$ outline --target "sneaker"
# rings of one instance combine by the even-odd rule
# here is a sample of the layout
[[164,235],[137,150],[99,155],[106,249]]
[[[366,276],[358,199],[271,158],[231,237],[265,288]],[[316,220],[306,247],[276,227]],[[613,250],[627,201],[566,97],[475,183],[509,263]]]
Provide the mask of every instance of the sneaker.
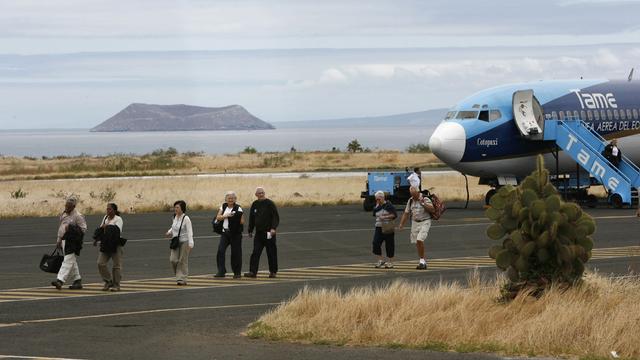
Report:
[[225,276],[225,274],[223,273],[217,273],[213,276],[216,278],[224,278]]
[[55,279],[57,280],[51,282],[51,285],[55,287],[57,290],[61,290],[63,283],[59,280]]
[[394,267],[393,263],[389,262],[387,262],[384,264],[384,268],[386,269],[390,269],[394,268]]
[[415,268],[418,270],[426,270],[427,268],[427,264],[425,263],[419,263],[417,267]]
[[116,292],[120,291],[120,286],[116,285],[114,287],[113,285],[110,289],[111,292]]
[[272,272],[270,272],[269,277],[270,278],[276,278],[276,273]]
[[244,272],[244,277],[251,278],[255,278],[258,276],[255,273],[251,272],[246,272],[245,274]]
[[104,287],[103,285],[102,291],[109,291],[109,289],[113,286],[112,282],[105,282]]
[[77,280],[75,280],[69,287],[69,289],[74,290],[79,290],[83,288],[81,283],[81,279]]
[[233,279],[239,279],[241,278],[241,274],[239,272],[238,274],[235,274],[233,275]]
[[378,260],[377,264],[373,267],[378,268],[380,268],[384,267],[385,263],[386,262],[382,260]]

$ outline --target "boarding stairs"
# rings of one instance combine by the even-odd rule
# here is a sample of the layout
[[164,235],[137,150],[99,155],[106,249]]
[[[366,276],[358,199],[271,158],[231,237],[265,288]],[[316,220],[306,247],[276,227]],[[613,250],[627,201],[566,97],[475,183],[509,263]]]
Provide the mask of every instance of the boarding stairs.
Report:
[[610,203],[617,207],[624,205],[635,205],[638,201],[638,188],[640,188],[640,168],[627,158],[623,156],[621,162],[617,167],[602,155],[604,149],[608,142],[586,123],[579,119],[552,119],[542,120],[542,110],[532,91],[527,90],[514,93],[513,103],[514,113],[514,118],[522,135],[531,140],[554,142],[561,149],[608,190]]
[[640,185],[640,169],[627,158],[623,156],[618,168],[602,155],[604,149],[608,142],[582,120],[545,120],[543,141],[552,141],[578,164],[588,172],[610,192],[610,200],[614,205],[633,204],[633,194],[637,195],[637,189]]

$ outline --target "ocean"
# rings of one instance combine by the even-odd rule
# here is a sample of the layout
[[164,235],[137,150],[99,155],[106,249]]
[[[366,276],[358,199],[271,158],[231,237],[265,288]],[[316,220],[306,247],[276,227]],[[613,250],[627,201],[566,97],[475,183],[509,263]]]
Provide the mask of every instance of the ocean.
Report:
[[156,132],[93,133],[86,130],[12,130],[0,131],[0,155],[5,156],[31,157],[54,156],[74,156],[82,154],[101,156],[115,153],[138,154],[146,154],[158,149],[173,147],[180,152],[203,152],[209,154],[237,153],[250,146],[261,152],[289,151],[293,147],[298,151],[316,151],[330,150],[334,147],[345,150],[349,142],[355,139],[365,148],[373,150],[405,150],[410,144],[426,143],[434,128],[413,128],[409,127],[395,128],[383,128],[353,128],[283,129],[252,131],[202,131]]

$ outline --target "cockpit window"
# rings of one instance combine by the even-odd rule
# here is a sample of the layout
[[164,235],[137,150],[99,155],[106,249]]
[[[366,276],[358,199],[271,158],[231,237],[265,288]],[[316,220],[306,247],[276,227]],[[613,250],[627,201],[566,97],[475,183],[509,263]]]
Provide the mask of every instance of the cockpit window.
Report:
[[481,111],[480,111],[478,119],[482,121],[489,121],[489,111],[487,110],[483,110]]
[[451,111],[447,112],[447,113],[444,119],[444,120],[448,120],[454,118],[456,113],[455,111]]
[[502,116],[500,111],[498,110],[491,110],[489,116],[489,121],[492,121],[500,119]]
[[456,119],[477,119],[478,117],[478,111],[459,111],[456,117]]

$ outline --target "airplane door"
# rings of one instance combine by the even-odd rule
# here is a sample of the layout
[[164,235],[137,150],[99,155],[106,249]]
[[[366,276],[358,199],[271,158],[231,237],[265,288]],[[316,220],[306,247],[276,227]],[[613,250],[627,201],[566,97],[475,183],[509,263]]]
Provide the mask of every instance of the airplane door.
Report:
[[514,93],[512,102],[514,117],[517,126],[523,136],[529,139],[536,140],[543,140],[543,134],[544,120],[542,108],[535,97],[532,90],[521,90]]

